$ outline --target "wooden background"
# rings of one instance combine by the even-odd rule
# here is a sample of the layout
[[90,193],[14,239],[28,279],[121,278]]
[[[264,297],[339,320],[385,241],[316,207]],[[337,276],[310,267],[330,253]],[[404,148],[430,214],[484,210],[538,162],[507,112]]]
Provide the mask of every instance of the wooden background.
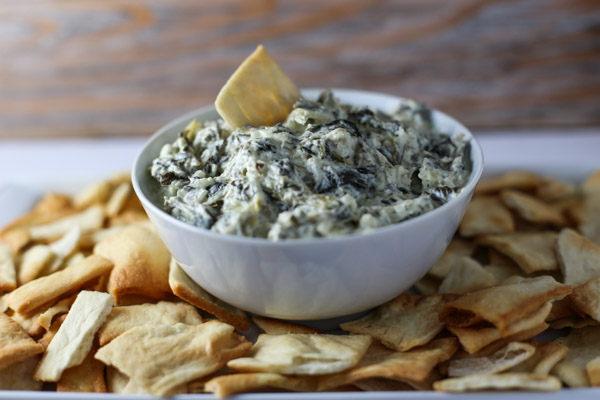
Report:
[[393,1],[341,0],[228,0],[212,1],[190,0],[19,0],[0,0],[0,137],[147,135],[185,111],[212,103],[221,86],[242,60],[261,42],[299,87],[344,87],[380,91],[416,99],[450,113],[478,132],[490,128],[564,128],[600,126],[600,0],[417,0]]

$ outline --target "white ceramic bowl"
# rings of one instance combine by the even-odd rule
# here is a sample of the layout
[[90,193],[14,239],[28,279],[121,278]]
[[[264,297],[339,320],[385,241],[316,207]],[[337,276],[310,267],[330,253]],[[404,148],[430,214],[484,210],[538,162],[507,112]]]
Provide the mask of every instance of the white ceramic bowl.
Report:
[[[132,172],[133,186],[151,220],[170,251],[190,277],[215,296],[241,309],[269,317],[297,320],[315,320],[345,316],[363,311],[388,301],[405,290],[422,277],[441,255],[455,232],[483,169],[482,150],[467,128],[438,110],[432,113],[434,123],[443,131],[451,135],[461,133],[471,141],[473,169],[469,182],[458,196],[435,210],[408,220],[367,233],[340,237],[272,242],[266,239],[239,237],[216,233],[181,222],[162,210],[162,199],[158,191],[158,185],[149,174],[149,166],[164,144],[173,142],[179,133],[191,119],[205,120],[219,118],[214,107],[206,107],[187,114],[159,129],[143,147],[136,160]],[[343,103],[368,106],[389,112],[393,112],[404,99],[388,95],[362,91],[334,89],[334,93]],[[317,98],[319,89],[306,89],[302,94],[308,98]]]

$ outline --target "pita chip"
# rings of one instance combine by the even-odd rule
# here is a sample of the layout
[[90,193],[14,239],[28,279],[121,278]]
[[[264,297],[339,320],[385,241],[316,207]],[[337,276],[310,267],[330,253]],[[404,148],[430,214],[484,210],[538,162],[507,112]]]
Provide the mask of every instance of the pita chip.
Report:
[[566,346],[569,350],[565,357],[565,359],[554,368],[553,372],[570,387],[590,386],[590,376],[588,376],[586,368],[587,364],[600,356],[600,327],[587,327],[579,329],[573,329],[568,336],[556,338],[555,342]]
[[579,217],[580,217],[578,229],[583,235],[595,243],[600,245],[600,190],[586,194],[583,201],[583,205],[580,209]]
[[106,202],[111,194],[113,187],[113,183],[107,180],[100,181],[94,182],[87,186],[81,191],[74,196],[73,201],[74,206],[79,209],[83,209],[95,204],[101,204]]
[[515,335],[519,334],[519,340],[524,340],[530,338],[525,335],[531,331],[531,337],[539,333],[538,326],[543,325],[543,330],[548,327],[544,323],[552,307],[552,302],[548,301],[539,308],[508,325],[503,335],[496,327],[491,326],[477,327],[456,327],[448,326],[447,329],[457,336],[464,350],[471,354],[475,353],[483,349],[487,346],[503,338],[510,340]]
[[67,313],[72,305],[76,298],[76,295],[63,299],[58,302],[54,305],[50,307],[40,314],[38,318],[38,322],[44,329],[48,330],[50,327],[54,318],[59,315]]
[[359,362],[372,341],[371,337],[366,335],[303,334],[273,335],[261,334],[245,357],[232,360],[227,364],[232,369],[243,372],[271,372],[285,374],[319,375],[338,372],[351,367]]
[[0,390],[11,390],[34,391],[42,390],[42,382],[36,381],[33,377],[34,371],[40,359],[41,355],[37,355],[12,365],[8,368],[0,370]]
[[571,286],[557,283],[551,276],[541,276],[534,278],[524,278],[520,282],[498,286],[469,293],[447,303],[440,314],[440,320],[453,327],[467,327],[482,321],[487,321],[493,324],[503,334],[507,331],[509,326],[521,318],[539,308],[545,303],[550,300],[562,298],[571,293]]
[[18,274],[18,280],[20,285],[26,284],[39,276],[47,265],[53,261],[54,255],[49,245],[39,244],[31,247],[24,252],[22,258]]
[[140,296],[156,299],[169,299],[172,294],[169,284],[169,264],[172,256],[154,229],[144,224],[133,224],[122,231],[105,239],[94,247],[94,252],[114,262],[114,267],[110,275],[107,287],[108,292],[114,296],[116,305],[122,304],[124,297],[129,295]]
[[475,190],[475,194],[482,194],[497,193],[506,189],[514,189],[524,191],[532,191],[538,188],[542,182],[541,181],[541,177],[528,171],[510,171],[503,174],[482,180],[477,186]]
[[500,199],[495,196],[474,196],[468,206],[458,229],[461,236],[470,237],[485,234],[497,234],[514,232],[515,228],[515,223],[512,215],[509,209],[504,205]]
[[426,296],[411,294],[402,294],[392,300],[378,307],[360,319],[340,324],[340,328],[352,333],[369,335],[391,348],[400,351],[405,351],[417,346],[426,344],[438,334],[444,327],[444,323],[439,320],[438,314],[443,308],[446,302],[445,298],[441,295]]
[[104,322],[106,317],[112,309],[113,299],[109,294],[101,292],[81,291],[78,295],[60,328],[50,343],[37,368],[34,376],[38,381],[57,382],[61,377],[64,371],[68,368],[80,365],[91,350],[95,333]]
[[470,357],[451,360],[449,364],[448,375],[451,377],[465,376],[475,374],[487,374],[498,373],[509,369],[521,363],[529,358],[535,353],[536,349],[533,345],[519,342],[511,342],[501,349],[487,356],[477,357]]
[[161,301],[157,303],[147,303],[136,305],[114,307],[104,323],[98,332],[99,344],[103,346],[121,334],[134,327],[149,324],[156,324],[173,325],[177,323],[182,323],[190,325],[196,325],[203,322],[201,317],[194,306],[181,302],[173,302]]
[[434,383],[434,389],[439,391],[452,392],[461,392],[491,390],[520,390],[543,391],[555,391],[561,388],[561,383],[557,378],[550,376],[539,375],[528,373],[505,373],[501,374],[476,374],[455,378],[451,378],[439,381]]
[[590,382],[591,386],[597,387],[600,386],[600,356],[590,361],[586,364],[586,369]]
[[317,334],[322,332],[318,329],[277,319],[258,316],[253,316],[252,319],[254,323],[263,333],[275,335],[278,334],[288,334],[292,333]]
[[244,331],[250,329],[250,321],[246,313],[226,303],[207,292],[187,275],[180,266],[175,259],[171,259],[170,263],[169,280],[169,284],[172,291],[176,296],[200,309],[201,309],[215,316],[222,321],[230,324],[240,330]]
[[572,293],[568,297],[571,307],[581,315],[586,315],[597,321],[600,321],[600,275],[574,288]]
[[563,274],[565,283],[575,285],[580,285],[595,277],[600,276],[600,245],[597,244],[586,238],[574,230],[569,228],[565,228],[559,233],[556,250],[560,267]]
[[382,378],[415,382],[425,382],[432,373],[436,365],[449,359],[459,349],[455,338],[440,338],[432,341],[426,345],[404,352],[399,352],[388,348],[377,342],[373,342],[359,363],[354,367],[334,374],[321,377],[319,383],[319,390],[330,390],[345,385],[372,378]]
[[550,231],[545,231],[541,232],[517,232],[509,234],[485,235],[477,238],[477,243],[481,245],[489,246],[504,254],[514,260],[526,274],[530,274],[541,271],[551,271],[558,270],[558,264],[555,249],[558,237],[557,233]]
[[290,376],[274,373],[240,373],[218,376],[205,383],[204,388],[207,392],[214,393],[216,397],[221,398],[228,397],[237,393],[246,393],[268,388],[273,389],[279,389],[287,391],[304,392],[312,392],[316,390],[317,384],[316,378],[311,376]]
[[13,290],[17,287],[16,272],[15,265],[11,247],[7,244],[0,243],[0,294],[4,292],[8,292]]
[[34,341],[20,325],[4,313],[0,313],[0,371],[30,358],[44,351],[44,347]]
[[155,396],[167,396],[184,384],[208,375],[220,369],[231,359],[242,356],[252,346],[242,336],[235,334],[233,326],[214,320],[198,325],[188,325],[180,323],[173,325],[148,325],[138,326],[130,329],[99,349],[95,357],[107,365],[115,367],[122,373],[128,376],[132,382]]
[[94,345],[81,364],[66,369],[62,374],[57,384],[56,388],[57,392],[90,392],[103,393],[107,392],[107,388],[104,371],[104,364],[94,358],[98,345]]
[[80,229],[81,232],[85,232],[98,229],[102,227],[104,220],[104,211],[102,207],[98,205],[94,205],[76,214],[69,215],[57,220],[50,222],[46,224],[33,226],[29,228],[29,235],[32,240],[52,240],[65,235],[65,234],[76,226]]
[[515,212],[522,218],[527,221],[539,224],[549,224],[560,227],[565,225],[566,221],[560,211],[531,195],[513,190],[504,190],[500,196],[504,204],[509,208]]
[[534,354],[526,360],[510,369],[510,372],[529,372],[540,375],[548,375],[554,366],[564,358],[568,352],[568,348],[561,344],[553,342],[540,342],[532,339],[529,344],[534,345],[536,349]]
[[294,84],[260,44],[256,49],[238,68],[228,80],[219,93],[215,102],[216,109],[229,126],[234,129],[247,125],[260,126],[271,126],[284,121],[292,109],[293,105],[300,97],[300,93]]
[[108,217],[113,217],[120,213],[132,193],[131,183],[127,182],[123,182],[116,187],[106,205],[106,213]]
[[462,257],[456,261],[447,276],[444,278],[439,287],[439,293],[466,294],[466,293],[490,287],[495,285],[497,281],[494,275],[482,267],[477,261],[470,257]]
[[4,300],[9,307],[13,310],[20,313],[29,313],[44,305],[53,301],[80,288],[87,283],[100,276],[109,272],[113,268],[113,263],[106,258],[96,255],[90,255],[82,261],[65,269],[44,277],[36,279],[18,288],[4,296]]
[[462,257],[472,255],[476,247],[473,242],[457,238],[453,238],[448,246],[438,261],[433,266],[428,273],[428,275],[435,278],[442,279],[447,276],[456,260]]

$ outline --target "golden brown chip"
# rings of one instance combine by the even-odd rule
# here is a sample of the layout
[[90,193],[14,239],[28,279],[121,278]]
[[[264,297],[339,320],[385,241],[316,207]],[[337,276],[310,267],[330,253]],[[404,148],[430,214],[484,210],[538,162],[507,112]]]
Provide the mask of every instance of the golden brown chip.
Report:
[[540,375],[548,375],[554,366],[564,358],[568,351],[567,347],[561,344],[553,342],[541,342],[534,340],[528,342],[536,348],[535,353],[530,358],[510,369],[510,372],[528,372]]
[[564,226],[566,224],[566,220],[560,212],[537,198],[528,194],[512,190],[506,190],[501,192],[501,199],[506,206],[517,213],[522,218],[527,221],[540,224],[551,224],[560,227]]
[[402,294],[389,302],[378,307],[362,318],[340,324],[340,328],[348,332],[369,335],[379,340],[385,345],[395,350],[404,351],[427,343],[443,329],[444,325],[438,318],[438,314],[447,302],[442,295],[425,296],[412,294]]
[[113,217],[120,213],[124,207],[127,201],[132,194],[132,190],[130,182],[125,182],[118,185],[114,190],[111,196],[106,205],[106,216]]
[[37,225],[29,227],[29,235],[32,240],[52,240],[62,236],[75,227],[78,226],[81,232],[85,232],[95,230],[102,227],[104,220],[104,212],[101,206],[94,205],[76,214],[66,216],[60,219],[41,225]]
[[478,184],[475,190],[475,194],[483,194],[496,193],[506,189],[513,189],[525,191],[532,191],[538,188],[541,183],[541,177],[528,171],[510,171],[501,175],[481,180]]
[[261,334],[248,353],[246,357],[231,360],[227,365],[231,368],[243,372],[270,372],[286,374],[319,375],[338,372],[353,366],[361,359],[372,341],[371,337],[366,335],[303,334],[273,335]]
[[541,232],[517,232],[509,234],[484,235],[476,239],[480,245],[490,246],[514,260],[525,273],[529,274],[541,271],[551,271],[558,270],[558,264],[555,252],[555,247],[557,242],[558,234],[550,231],[545,231]]
[[292,109],[293,104],[300,98],[300,93],[292,81],[286,75],[260,44],[255,51],[243,62],[228,80],[219,93],[215,102],[216,108],[222,118],[234,129],[247,125],[260,126],[271,126],[284,121]]
[[51,325],[54,318],[59,315],[67,313],[75,300],[76,294],[67,298],[61,300],[41,313],[38,318],[38,322],[40,326],[47,330],[49,329]]
[[440,285],[440,281],[437,279],[427,275],[420,279],[419,281],[415,282],[413,286],[416,291],[420,294],[425,295],[430,295],[437,294],[439,285]]
[[119,233],[125,229],[127,225],[117,225],[110,227],[92,231],[82,234],[80,242],[80,247],[86,249],[91,249],[97,244],[111,236],[115,234]]
[[34,371],[38,363],[41,356],[37,355],[12,365],[8,368],[0,370],[0,390],[15,390],[38,391],[42,389],[42,382],[36,381],[33,377]]
[[247,316],[246,313],[224,302],[207,292],[188,276],[173,258],[170,263],[169,284],[172,291],[176,296],[189,303],[215,316],[221,320],[232,325],[241,330],[246,330],[250,329],[250,321]]
[[115,263],[110,275],[107,288],[109,293],[113,295],[116,304],[122,304],[123,297],[127,295],[141,295],[156,299],[169,299],[172,293],[169,284],[169,264],[172,256],[154,229],[150,228],[145,224],[133,224],[122,231],[107,238],[95,246],[94,253],[101,255]]
[[600,275],[574,288],[572,293],[569,296],[570,304],[579,314],[588,316],[599,322],[600,320]]
[[555,367],[554,371],[561,380],[571,387],[585,386],[589,386],[590,382],[586,370],[586,364],[600,356],[600,327],[586,327],[579,329],[574,329],[565,337],[559,337],[555,342],[565,345],[569,350],[564,360]]
[[573,328],[578,328],[576,329],[592,326],[599,326],[600,322],[597,321],[591,318],[582,318],[574,316],[566,317],[557,319],[549,322],[550,328],[554,329]]
[[569,300],[567,296],[566,298],[559,300],[554,301],[552,304],[552,308],[545,321],[551,321],[556,320],[561,318],[574,316],[575,313],[571,306],[571,305]]
[[541,276],[536,278],[525,279],[521,282],[498,286],[470,293],[448,303],[440,314],[440,320],[452,326],[459,327],[466,327],[482,321],[487,321],[493,324],[503,334],[507,331],[509,326],[526,315],[537,309],[550,300],[563,298],[571,292],[571,287],[557,282],[549,276]]
[[0,313],[0,370],[4,370],[12,365],[23,361],[43,352],[44,350],[43,346],[35,342],[20,325],[4,313]]
[[456,261],[446,277],[444,278],[439,287],[439,293],[463,294],[481,289],[487,288],[495,285],[497,281],[494,275],[482,267],[477,261],[470,257],[462,257]]
[[596,357],[596,358],[590,361],[586,364],[586,369],[590,382],[591,386],[597,387],[600,386],[600,357]]
[[105,258],[97,255],[91,255],[81,262],[69,267],[69,268],[41,278],[36,279],[18,288],[3,297],[7,305],[16,312],[25,313],[29,313],[41,306],[56,300],[60,297],[82,287],[83,285],[100,276],[107,273],[113,267],[113,263]]
[[586,237],[596,244],[600,245],[600,191],[596,191],[588,194],[584,198],[582,207],[580,207],[580,221],[577,229]]
[[57,392],[97,392],[102,393],[107,392],[107,387],[104,374],[104,364],[94,358],[97,348],[96,343],[89,352],[81,364],[66,369],[62,374],[57,384],[56,388]]
[[553,367],[551,371],[552,375],[558,377],[566,386],[574,388],[579,387],[585,387],[590,386],[589,378],[585,369],[578,365],[568,360],[563,360]]
[[281,320],[258,316],[254,316],[252,319],[254,323],[263,333],[275,335],[278,334],[288,334],[292,333],[317,334],[322,332],[318,329]]
[[581,183],[581,187],[583,191],[587,194],[588,193],[593,193],[599,191],[600,191],[600,170],[597,170],[586,177],[586,179]]
[[477,374],[456,378],[445,379],[434,383],[434,389],[440,391],[455,392],[479,391],[484,390],[514,390],[553,391],[561,389],[561,384],[559,380],[553,376],[539,375],[527,373],[504,373],[502,374]]
[[456,260],[462,257],[471,255],[475,249],[475,245],[473,242],[457,238],[453,238],[440,258],[429,271],[428,275],[435,278],[442,279],[447,275]]
[[62,314],[55,318],[50,326],[43,335],[37,342],[44,346],[46,350],[50,343],[58,331],[58,330],[66,318],[66,314]]
[[510,342],[503,348],[487,356],[477,357],[468,357],[449,361],[448,376],[453,377],[465,376],[475,374],[490,374],[505,371],[517,365],[531,357],[535,353],[536,349],[533,345],[519,342]]
[[559,264],[564,277],[564,282],[573,285],[580,285],[595,277],[600,276],[600,245],[596,244],[570,228],[564,228],[559,234],[556,248]]
[[202,323],[202,319],[198,312],[192,305],[181,302],[173,302],[161,301],[155,304],[149,303],[127,306],[115,306],[98,332],[99,344],[103,346],[121,334],[133,327],[148,324],[158,324],[173,325],[177,323],[182,323],[190,325],[194,325]]
[[498,234],[515,232],[515,225],[513,216],[500,199],[495,196],[474,196],[468,206],[459,227],[459,232],[461,236],[468,237],[485,234]]
[[[509,339],[514,335],[527,332],[533,329],[532,336],[538,333],[537,327],[544,323],[552,307],[552,302],[547,302],[536,310],[516,320],[508,326],[503,335],[497,328],[492,326],[476,327],[456,327],[448,326],[447,329],[457,336],[464,350],[471,354],[476,353],[490,344],[503,338]],[[521,336],[521,340],[528,339]]]
[[364,379],[374,378],[399,379],[420,382],[427,380],[435,366],[451,357],[459,349],[455,338],[440,338],[432,341],[426,345],[404,352],[394,351],[374,341],[364,356],[356,366],[347,370],[320,378],[318,390],[330,390],[344,385],[351,384]]
[[165,396],[181,385],[210,374],[223,367],[230,359],[242,356],[251,346],[242,336],[235,334],[233,326],[214,320],[198,325],[188,325],[180,323],[173,325],[145,325],[132,328],[98,350],[95,357],[110,366],[114,366],[149,393],[158,396]]
[[109,294],[100,292],[82,291],[78,295],[67,316],[49,345],[38,366],[34,376],[38,381],[57,382],[67,368],[80,365],[84,360],[92,347],[94,337],[96,332],[112,309],[113,299]]
[[16,272],[14,260],[11,247],[8,245],[0,242],[0,293],[11,291],[15,289],[17,284],[16,276]]
[[317,381],[315,377],[311,376],[290,376],[274,373],[239,373],[237,374],[224,375],[213,378],[205,383],[204,387],[206,391],[213,393],[219,398],[224,398],[237,393],[246,393],[268,388],[299,392],[308,392],[315,391],[317,386]]
[[547,176],[542,178],[540,185],[535,192],[535,196],[544,201],[555,201],[560,200],[574,196],[577,190],[575,186],[571,183],[560,180]]
[[40,244],[31,247],[24,252],[22,258],[18,274],[19,285],[26,284],[39,276],[47,265],[53,260],[54,255],[50,247],[44,244]]
[[107,201],[112,191],[113,183],[107,180],[94,182],[87,186],[73,198],[73,203],[76,208],[83,209],[95,204],[101,204]]

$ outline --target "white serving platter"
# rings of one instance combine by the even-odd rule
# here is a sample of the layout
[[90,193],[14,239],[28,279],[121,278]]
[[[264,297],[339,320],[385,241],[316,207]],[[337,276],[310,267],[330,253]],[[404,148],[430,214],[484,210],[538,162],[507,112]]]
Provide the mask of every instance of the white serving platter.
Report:
[[[74,193],[87,183],[129,170],[138,151],[146,139],[141,138],[129,139],[112,138],[87,140],[73,139],[39,141],[21,140],[0,140],[0,226],[4,225],[28,210],[41,195],[50,190],[59,192]],[[577,182],[595,170],[600,169],[600,130],[537,132],[501,132],[476,135],[484,150],[485,169],[483,175],[491,175],[510,169],[524,169]],[[568,399],[595,400],[600,398],[600,388],[566,389],[555,392],[490,392],[459,394],[450,394],[434,392],[377,392],[301,393],[258,393],[238,395],[230,398],[238,400],[355,400],[373,399],[378,400],[396,399],[493,400],[500,399],[549,400]],[[0,399],[37,400],[71,399],[76,400],[113,399],[118,400],[150,399],[154,397],[139,395],[10,391],[0,391]],[[212,395],[176,395],[172,399],[213,399]]]

